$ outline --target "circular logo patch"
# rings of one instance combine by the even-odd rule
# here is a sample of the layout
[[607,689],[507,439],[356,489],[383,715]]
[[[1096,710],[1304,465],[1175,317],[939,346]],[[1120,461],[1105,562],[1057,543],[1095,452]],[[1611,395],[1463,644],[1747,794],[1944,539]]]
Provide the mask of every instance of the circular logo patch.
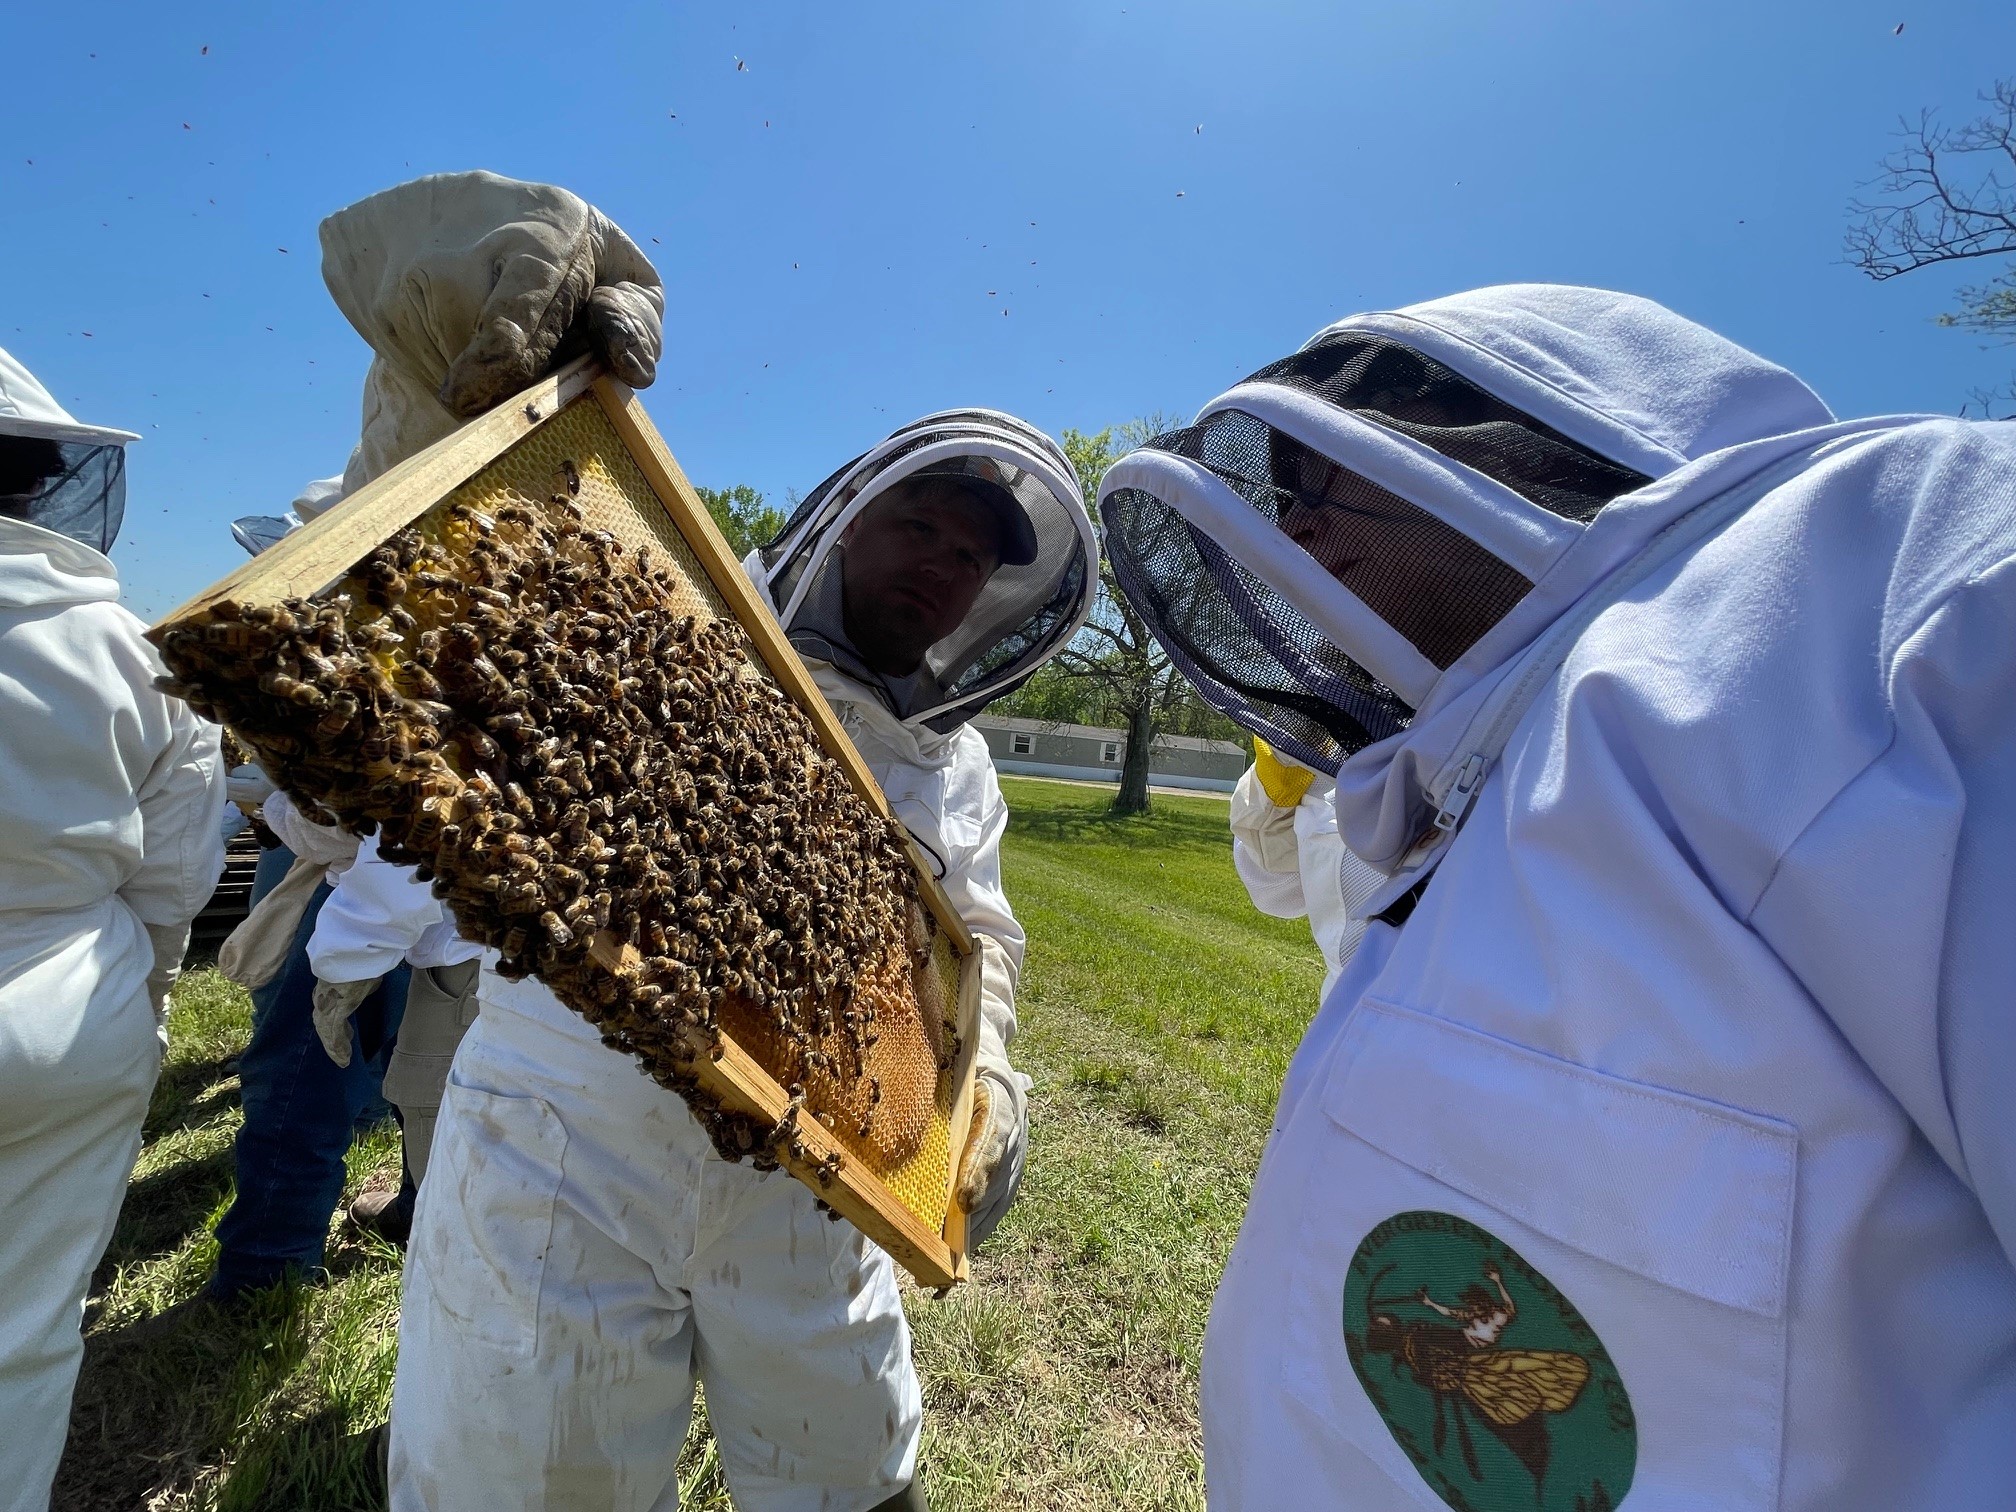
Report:
[[1465,1219],[1435,1211],[1409,1211],[1387,1219],[1366,1236],[1353,1256],[1343,1294],[1343,1332],[1351,1364],[1380,1418],[1427,1482],[1455,1512],[1610,1512],[1622,1502],[1634,1478],[1637,1443],[1635,1417],[1624,1385],[1602,1342],[1568,1299],[1508,1245]]

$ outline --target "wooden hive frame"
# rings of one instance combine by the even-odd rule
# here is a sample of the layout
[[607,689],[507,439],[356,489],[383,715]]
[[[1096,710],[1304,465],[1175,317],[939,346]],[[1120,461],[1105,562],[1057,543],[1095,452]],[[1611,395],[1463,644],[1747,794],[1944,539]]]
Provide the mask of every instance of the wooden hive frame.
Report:
[[[570,364],[391,470],[167,615],[156,633],[227,598],[255,605],[325,594],[386,539],[422,518],[452,492],[575,404],[597,405],[742,632],[758,661],[810,719],[824,751],[839,763],[860,796],[886,817],[888,802],[769,607],[748,577],[632,390],[583,359]],[[953,1191],[972,1116],[974,1055],[979,1031],[979,952],[915,841],[909,847],[922,898],[959,961],[958,1053],[952,1065],[944,1228],[936,1233],[723,1030],[718,1059],[696,1061],[693,1070],[702,1090],[728,1110],[795,1134],[776,1143],[779,1162],[926,1286],[944,1288],[967,1278],[965,1218]],[[591,946],[591,959],[611,969],[638,958],[635,948],[604,932]]]

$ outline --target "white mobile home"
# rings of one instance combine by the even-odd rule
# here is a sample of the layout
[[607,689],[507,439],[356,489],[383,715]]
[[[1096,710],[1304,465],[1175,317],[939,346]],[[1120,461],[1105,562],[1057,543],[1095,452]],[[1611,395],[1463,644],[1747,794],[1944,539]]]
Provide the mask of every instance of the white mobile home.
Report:
[[[1119,783],[1126,750],[1126,731],[984,714],[971,722],[983,734],[998,769],[1006,773]],[[1164,735],[1151,744],[1150,785],[1230,792],[1250,760],[1245,749],[1237,742]]]

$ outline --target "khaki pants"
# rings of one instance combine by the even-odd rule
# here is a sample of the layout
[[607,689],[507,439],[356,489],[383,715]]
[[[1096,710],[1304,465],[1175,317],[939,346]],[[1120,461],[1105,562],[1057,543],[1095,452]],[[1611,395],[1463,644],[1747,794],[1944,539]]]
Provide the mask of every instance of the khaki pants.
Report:
[[383,1082],[383,1096],[399,1108],[403,1121],[404,1154],[407,1170],[416,1185],[423,1179],[449,1071],[464,1034],[477,1017],[480,962],[473,960],[452,966],[413,969],[395,1046]]

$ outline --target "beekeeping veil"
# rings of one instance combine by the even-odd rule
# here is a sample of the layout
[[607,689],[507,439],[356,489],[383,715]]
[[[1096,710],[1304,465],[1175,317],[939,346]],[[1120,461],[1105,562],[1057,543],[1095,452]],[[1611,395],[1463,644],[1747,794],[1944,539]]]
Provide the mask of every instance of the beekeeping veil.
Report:
[[[822,482],[801,504],[774,541],[751,558],[795,647],[884,692],[899,719],[945,734],[1021,684],[1075,635],[1087,614],[1097,579],[1095,538],[1072,467],[1058,443],[1018,419],[993,410],[967,409],[936,413],[905,426]],[[841,536],[866,507],[902,481],[924,474],[948,476],[994,495],[999,512],[1015,511],[1020,550],[1010,548],[959,627],[928,650],[916,677],[882,678],[865,665],[847,640],[840,613]]]
[[[1826,407],[1794,376],[1647,300],[1590,289],[1519,284],[1341,321],[1207,405],[1191,426],[1159,436],[1109,469],[1099,492],[1107,549],[1119,586],[1207,701],[1293,759],[1334,775],[1346,757],[1408,729],[1424,705],[1498,665],[1534,632],[1517,614],[1532,591],[1617,502],[1711,452],[1828,423]],[[1549,602],[1571,598],[1555,579]]]
[[61,534],[108,555],[122,525],[125,501],[125,445],[139,438],[135,432],[79,424],[15,358],[0,349],[0,512]]

